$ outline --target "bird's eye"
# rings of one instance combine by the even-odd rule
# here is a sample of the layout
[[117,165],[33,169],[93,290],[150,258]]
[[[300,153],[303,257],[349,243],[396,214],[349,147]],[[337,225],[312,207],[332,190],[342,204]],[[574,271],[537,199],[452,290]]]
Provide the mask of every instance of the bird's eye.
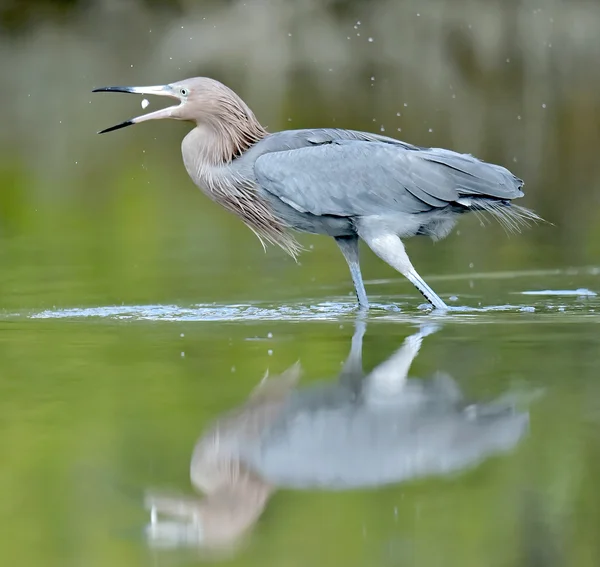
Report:
[[188,89],[184,88],[180,88],[180,94],[183,96],[187,96],[189,93]]

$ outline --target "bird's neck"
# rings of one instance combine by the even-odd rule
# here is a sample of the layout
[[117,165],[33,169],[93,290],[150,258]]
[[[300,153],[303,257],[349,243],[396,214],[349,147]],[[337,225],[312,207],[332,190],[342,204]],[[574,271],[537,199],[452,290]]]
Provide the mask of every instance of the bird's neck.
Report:
[[278,245],[295,258],[302,248],[288,232],[286,223],[279,218],[265,201],[257,194],[251,162],[237,159],[254,144],[266,137],[267,133],[257,121],[243,129],[226,127],[222,130],[215,129],[211,124],[203,123],[189,132],[182,142],[182,150],[184,165],[192,181],[211,199],[242,219],[260,239],[264,246],[266,242]]
[[191,158],[195,161],[194,167],[197,171],[202,167],[213,167],[228,164],[245,153],[250,147],[265,137],[268,133],[253,115],[242,120],[206,122],[198,125],[185,137],[183,145],[184,160]]

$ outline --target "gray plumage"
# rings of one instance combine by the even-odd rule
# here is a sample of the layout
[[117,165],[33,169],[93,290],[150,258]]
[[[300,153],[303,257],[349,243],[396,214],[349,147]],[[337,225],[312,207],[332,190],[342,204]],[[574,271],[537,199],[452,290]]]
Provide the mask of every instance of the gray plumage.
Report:
[[241,218],[263,242],[277,244],[295,258],[302,249],[290,230],[327,235],[335,238],[350,268],[359,305],[369,307],[358,260],[358,239],[362,238],[377,255],[408,278],[435,308],[445,309],[446,305],[418,274],[412,265],[400,239],[425,234],[437,240],[448,236],[460,214],[470,211],[490,213],[511,231],[540,218],[532,211],[511,205],[511,201],[522,196],[523,181],[501,166],[487,163],[469,155],[438,148],[417,147],[392,138],[363,132],[328,128],[267,133],[244,102],[232,91],[217,81],[205,78],[196,78],[158,87],[106,87],[99,90],[170,96],[178,99],[180,104],[129,120],[104,132],[150,119],[169,118],[194,121],[196,126],[181,143],[184,164],[192,180],[211,198]]
[[429,380],[410,379],[407,374],[424,338],[433,331],[429,326],[408,337],[394,354],[367,374],[362,371],[361,359],[363,324],[359,322],[349,357],[337,383],[321,383],[293,391],[277,416],[253,443],[240,443],[237,447],[240,460],[270,485],[291,488],[316,488],[339,490],[380,486],[433,475],[448,475],[476,465],[489,457],[512,450],[528,431],[528,413],[517,411],[513,402],[499,400],[487,403],[470,403],[465,400],[457,384],[448,374],[437,373]]
[[[416,148],[384,139],[362,140],[357,132],[330,130],[313,131],[301,130],[287,133],[283,140],[277,135],[264,139],[255,146],[258,153],[262,145],[286,147],[286,139],[292,135],[303,145],[297,149],[268,151],[256,159],[253,169],[259,186],[300,212],[321,216],[328,215],[350,218],[393,212],[404,214],[419,214],[458,204],[462,197],[489,198],[508,200],[523,196],[521,189],[522,181],[500,166],[486,164],[470,156],[435,148]],[[354,134],[358,139],[350,139]]]

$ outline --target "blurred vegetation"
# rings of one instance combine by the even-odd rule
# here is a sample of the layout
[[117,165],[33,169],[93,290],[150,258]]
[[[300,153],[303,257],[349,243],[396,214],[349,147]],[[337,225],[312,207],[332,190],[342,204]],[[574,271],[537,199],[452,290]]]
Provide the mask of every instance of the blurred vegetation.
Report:
[[[266,254],[244,226],[201,195],[188,179],[181,163],[179,144],[188,127],[183,124],[149,124],[100,137],[94,131],[141,111],[135,97],[90,94],[93,87],[109,84],[154,84],[201,74],[216,77],[236,89],[271,130],[317,126],[339,126],[386,132],[417,144],[448,147],[506,165],[527,182],[524,203],[552,222],[508,239],[495,224],[482,231],[475,218],[461,220],[458,233],[437,246],[417,238],[408,244],[422,274],[464,272],[471,263],[480,271],[593,264],[600,253],[600,166],[595,153],[600,141],[600,67],[600,3],[550,0],[541,7],[535,1],[427,0],[361,2],[264,0],[250,1],[140,1],[95,0],[87,2],[3,2],[0,12],[5,32],[0,35],[0,120],[0,263],[0,307],[27,307],[100,303],[104,301],[199,300],[263,299],[274,282],[283,290],[316,290],[314,283],[349,291],[349,277],[334,244],[307,236],[302,241],[316,249],[301,257],[303,270],[274,250]],[[19,288],[36,289],[40,275],[31,265],[40,261],[49,267],[55,287],[44,294],[22,294]],[[189,273],[190,266],[210,266],[210,277],[184,283],[174,276],[165,283],[166,271]],[[366,278],[394,274],[368,253],[365,257]],[[247,277],[230,277],[242,270]]]

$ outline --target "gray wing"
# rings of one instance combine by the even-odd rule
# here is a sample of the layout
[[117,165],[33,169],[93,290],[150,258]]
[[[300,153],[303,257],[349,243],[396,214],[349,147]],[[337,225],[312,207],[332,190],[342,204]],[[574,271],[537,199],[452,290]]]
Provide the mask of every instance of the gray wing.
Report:
[[483,162],[471,156],[437,148],[419,148],[381,138],[371,140],[335,140],[295,149],[265,153],[255,161],[254,170],[258,182],[263,189],[299,211],[320,215],[348,216],[378,214],[388,211],[419,213],[446,206],[463,197],[478,197],[508,200],[523,196],[520,188],[524,183],[503,167]]

